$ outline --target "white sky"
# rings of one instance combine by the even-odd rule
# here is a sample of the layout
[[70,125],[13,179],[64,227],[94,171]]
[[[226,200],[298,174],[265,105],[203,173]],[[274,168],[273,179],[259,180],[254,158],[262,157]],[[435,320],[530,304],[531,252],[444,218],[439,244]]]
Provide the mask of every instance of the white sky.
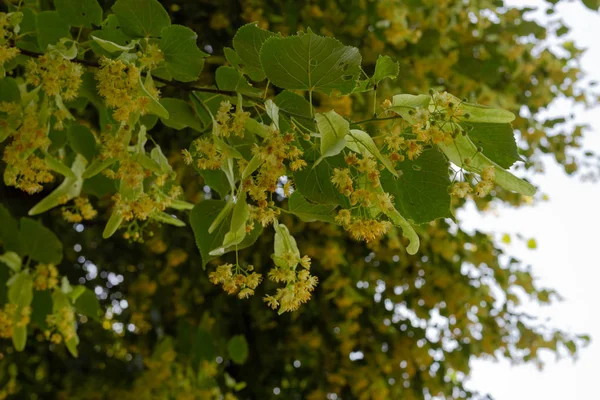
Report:
[[[576,333],[586,333],[592,336],[592,343],[581,352],[577,362],[566,360],[555,362],[553,357],[541,373],[535,365],[511,366],[506,360],[498,363],[479,360],[472,361],[472,378],[467,387],[489,393],[497,400],[566,399],[600,399],[598,387],[600,347],[600,330],[598,284],[600,280],[600,236],[597,231],[600,224],[600,184],[584,183],[578,179],[568,177],[548,159],[546,175],[534,175],[532,179],[542,192],[548,194],[550,201],[531,207],[518,209],[502,208],[493,213],[478,214],[472,206],[461,215],[466,228],[494,232],[499,239],[503,233],[520,233],[527,238],[536,237],[538,250],[528,250],[523,243],[515,241],[507,247],[507,252],[532,265],[534,274],[542,285],[556,289],[566,300],[548,307],[527,307],[542,318],[550,318],[550,325]],[[591,79],[600,80],[600,13],[594,13],[583,6],[579,0],[557,6],[557,13],[571,29],[569,37],[579,45],[588,49],[582,59],[583,68]],[[584,142],[586,148],[600,151],[600,109],[575,110],[578,122],[588,122],[591,127]],[[535,5],[545,7],[546,2],[542,0],[511,0],[505,2],[514,6]],[[570,111],[566,103],[557,104],[547,112],[564,115]],[[538,14],[539,18],[547,18],[543,12]]]

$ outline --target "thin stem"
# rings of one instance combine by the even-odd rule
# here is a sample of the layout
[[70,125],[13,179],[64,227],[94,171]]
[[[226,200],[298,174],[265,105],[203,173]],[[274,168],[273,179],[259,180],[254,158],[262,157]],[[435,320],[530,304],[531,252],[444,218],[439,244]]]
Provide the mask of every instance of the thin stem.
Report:
[[377,111],[377,85],[375,85],[373,91],[373,115],[376,116],[377,116],[376,109]]
[[309,90],[309,100],[311,113],[311,117],[314,117],[314,110],[312,102],[312,90]]
[[364,123],[377,122],[381,121],[398,119],[402,119],[402,116],[398,115],[394,116],[381,118],[376,118],[376,117],[351,123],[350,125],[359,125]]
[[82,24],[79,28],[77,36],[76,41],[79,42],[79,38],[80,39],[83,28],[83,26]]
[[262,98],[264,102],[266,99],[266,98],[268,90],[270,84],[270,80],[267,80],[267,83],[264,91],[263,98]]

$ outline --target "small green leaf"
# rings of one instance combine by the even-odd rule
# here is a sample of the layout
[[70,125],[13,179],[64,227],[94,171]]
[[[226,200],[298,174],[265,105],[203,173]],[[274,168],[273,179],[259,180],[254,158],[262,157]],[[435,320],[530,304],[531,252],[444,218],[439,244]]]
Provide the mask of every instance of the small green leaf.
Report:
[[265,75],[260,60],[260,51],[263,44],[268,38],[275,36],[274,33],[261,29],[254,22],[240,27],[233,38],[233,46],[239,57],[243,63],[243,70],[252,80],[257,82],[265,79]]
[[215,77],[218,88],[227,91],[234,91],[251,96],[259,97],[262,93],[262,91],[251,86],[241,74],[238,70],[232,67],[222,66],[217,69]]
[[399,73],[399,66],[398,62],[394,62],[389,56],[381,56],[381,55],[377,58],[374,74],[371,78],[365,80],[361,80],[353,92],[362,92],[371,90],[383,80],[387,78],[395,79]]
[[358,49],[344,45],[335,39],[316,35],[309,29],[307,33],[301,33],[297,35],[284,38],[275,36],[267,39],[263,44],[260,51],[260,61],[267,78],[275,85],[281,88],[323,92],[329,95],[335,90],[343,94],[351,93],[355,86],[360,70],[361,57]]
[[413,119],[410,114],[411,110],[414,110],[418,108],[423,108],[427,109],[431,101],[431,97],[427,95],[419,95],[401,94],[393,96],[392,106],[390,110],[402,116],[407,122],[412,123]]
[[209,56],[200,50],[196,44],[197,34],[189,28],[179,25],[174,25],[162,30],[159,45],[164,54],[165,59],[164,63],[164,67],[168,75],[174,79],[183,82],[188,82],[195,81],[198,77],[204,66],[204,57]]
[[52,170],[66,177],[70,178],[75,179],[76,177],[72,170],[64,164],[59,160],[47,153],[46,153],[44,157],[44,161],[45,161],[47,166]]
[[4,205],[0,204],[0,221],[3,221],[0,224],[0,242],[3,247],[5,251],[12,251],[17,253],[21,253],[21,245],[18,232],[19,230],[18,221],[14,218],[13,218]]
[[[274,252],[271,257],[278,267],[289,268],[295,268],[300,260],[300,253],[295,238],[290,234],[288,229],[286,226],[275,221],[273,227],[275,231],[274,242]],[[291,253],[296,255],[296,261],[291,264],[289,262],[289,257],[286,256]]]
[[22,246],[23,255],[26,255],[35,260],[44,263],[59,264],[62,260],[62,256],[63,248],[62,244],[58,238],[52,231],[45,227],[39,222],[29,218],[21,218],[20,223],[20,235]]
[[244,170],[242,173],[241,178],[242,180],[247,178],[261,166],[264,161],[263,161],[259,155],[254,155],[250,161],[249,161]]
[[76,178],[66,177],[60,185],[52,192],[29,210],[28,214],[31,216],[45,212],[70,200],[80,195],[83,185],[83,179],[81,176],[85,169],[87,162],[84,157],[78,154],[75,159],[71,168],[71,170]]
[[[515,119],[515,115],[507,110],[494,108],[476,104],[466,103],[460,103],[460,108],[464,111],[463,117],[465,121],[475,123],[475,122],[486,123],[510,123]],[[467,119],[464,115],[468,113],[471,116]]]
[[69,128],[67,132],[67,136],[69,144],[74,151],[84,156],[89,161],[91,161],[97,153],[96,142],[94,135],[88,127],[73,123]]
[[225,235],[223,241],[222,246],[210,251],[210,255],[215,256],[222,255],[227,248],[237,245],[243,241],[246,235],[246,226],[249,216],[249,211],[246,199],[246,192],[242,191],[239,195],[233,208],[229,230]]
[[180,130],[189,127],[198,131],[202,131],[203,127],[190,104],[180,99],[172,98],[160,98],[160,103],[167,111],[169,115],[168,119],[161,119],[164,125],[173,129]]
[[97,0],[55,0],[54,3],[56,9],[65,22],[72,26],[83,26],[87,28],[91,28],[92,24],[99,26],[102,22],[102,17],[103,11]]
[[103,160],[99,159],[95,159],[85,170],[82,175],[82,178],[87,179],[93,177],[104,170],[112,165],[117,162],[117,159],[113,158]]
[[288,212],[294,214],[304,222],[322,221],[334,224],[335,222],[333,213],[337,205],[328,205],[309,203],[298,191],[292,193],[288,201]]
[[[169,119],[169,114],[167,110],[163,107],[156,97],[155,97],[150,93],[145,85],[142,81],[140,75],[138,79],[138,89],[141,95],[148,97],[151,101],[147,104],[147,108],[149,112],[161,118],[165,119]],[[151,75],[148,73],[146,80],[149,84],[153,84]]]
[[112,6],[112,10],[117,17],[121,27],[126,34],[132,37],[160,37],[162,29],[171,25],[170,16],[158,0],[117,0],[115,4]]
[[326,113],[319,113],[315,115],[318,129],[321,135],[321,142],[320,147],[321,157],[315,162],[314,166],[318,165],[323,158],[334,156],[340,153],[346,145],[346,136],[349,132],[349,122],[347,121],[333,110]]
[[281,110],[294,114],[294,117],[303,117],[312,121],[312,106],[305,98],[298,94],[294,92],[288,90],[284,90],[275,97],[274,102]]
[[187,224],[181,220],[172,216],[172,215],[168,214],[164,212],[152,212],[154,213],[150,214],[150,218],[156,221],[179,227],[183,227]]
[[381,81],[387,78],[394,79],[398,76],[399,72],[399,66],[398,62],[393,61],[389,56],[382,56],[380,55],[377,60],[374,74],[372,78],[372,82],[376,85]]
[[93,291],[89,289],[84,287],[83,292],[79,295],[75,301],[74,305],[77,312],[90,318],[97,321],[100,321],[99,315],[100,313],[100,305],[97,297]]
[[16,308],[13,313],[12,317],[13,329],[12,339],[14,347],[18,351],[23,351],[25,347],[27,339],[27,324],[20,324],[23,318],[23,309],[31,305],[33,298],[33,280],[30,274],[26,271],[22,271],[14,276],[10,284],[8,292],[8,299],[11,304],[15,304]]
[[8,251],[3,254],[0,255],[0,262],[1,262],[5,264],[11,269],[15,272],[19,272],[21,269],[22,264],[22,260],[20,256],[16,253],[12,251]]
[[62,38],[71,38],[69,30],[69,25],[64,23],[57,11],[41,11],[36,16],[37,35],[39,47],[42,51],[46,50],[48,45],[54,45]]
[[236,335],[231,338],[228,342],[227,347],[229,356],[232,361],[237,364],[244,364],[248,358],[249,352],[248,343],[243,335]]
[[349,133],[346,138],[347,143],[346,146],[353,151],[364,156],[371,156],[379,160],[391,174],[397,177],[398,174],[388,157],[381,154],[375,143],[369,134],[361,130],[354,129],[349,131]]
[[96,43],[103,49],[109,52],[109,53],[124,52],[132,50],[138,42],[136,41],[132,41],[127,45],[120,45],[111,41],[107,40],[91,35],[91,39]]
[[115,208],[111,214],[103,231],[102,236],[105,240],[106,239],[110,238],[116,231],[120,226],[124,218]]
[[[468,136],[458,135],[452,144],[448,145],[442,143],[438,144],[440,148],[452,163],[466,170],[481,174],[484,169],[491,166],[495,166],[495,182],[504,189],[531,196],[536,193],[536,188],[528,182],[518,178],[495,163],[479,151]],[[463,161],[468,158],[472,159],[468,164]]]

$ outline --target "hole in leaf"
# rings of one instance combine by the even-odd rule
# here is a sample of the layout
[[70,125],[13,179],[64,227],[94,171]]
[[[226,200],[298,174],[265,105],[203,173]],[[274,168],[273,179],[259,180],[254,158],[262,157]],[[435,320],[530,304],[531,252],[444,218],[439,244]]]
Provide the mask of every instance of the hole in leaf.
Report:
[[317,66],[318,62],[317,60],[313,59],[312,58],[309,62],[310,65],[314,67],[315,66]]
[[342,75],[342,80],[347,81],[352,79],[354,77],[351,75],[344,75],[343,77]]
[[341,63],[343,64],[340,64],[341,69],[345,72],[349,67],[350,66],[346,63]]
[[87,13],[83,12],[80,14],[85,17],[87,15],[85,14]]

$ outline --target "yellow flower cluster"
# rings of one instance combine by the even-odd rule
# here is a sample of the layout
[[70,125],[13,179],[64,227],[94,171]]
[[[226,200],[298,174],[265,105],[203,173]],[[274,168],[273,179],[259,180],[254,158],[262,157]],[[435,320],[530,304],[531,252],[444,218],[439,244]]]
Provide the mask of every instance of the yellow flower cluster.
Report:
[[47,316],[46,320],[50,329],[46,334],[49,339],[55,343],[60,343],[61,338],[66,342],[76,337],[75,318],[75,314],[71,306],[60,307],[59,310]]
[[67,222],[76,223],[80,222],[84,220],[91,220],[97,216],[97,212],[90,203],[88,198],[83,197],[77,197],[74,201],[74,206],[70,207],[63,207],[61,211],[63,217]]
[[80,65],[60,57],[46,54],[35,59],[28,59],[26,66],[26,77],[27,83],[37,86],[41,85],[43,91],[49,96],[60,96],[66,101],[74,99],[78,96],[78,92],[82,82],[81,77],[84,71]]
[[[140,95],[139,85],[140,71],[135,65],[126,63],[120,60],[113,60],[103,57],[100,61],[100,67],[96,73],[97,87],[99,93],[105,100],[107,106],[115,109],[113,116],[115,120],[122,122],[128,121],[130,114],[134,113],[145,114],[150,98],[146,96]],[[158,97],[159,91],[153,88],[148,89],[153,96]]]
[[115,206],[119,214],[123,216],[126,221],[130,221],[134,219],[145,220],[155,211],[163,211],[172,204],[173,201],[181,195],[182,191],[181,186],[173,185],[166,194],[154,185],[148,193],[141,193],[132,200],[124,198],[118,193],[112,197],[115,202]]
[[21,125],[16,132],[12,133],[13,140],[4,150],[3,160],[7,165],[5,173],[5,184],[16,187],[31,194],[41,191],[43,189],[42,184],[53,181],[54,178],[44,160],[38,157],[34,152],[39,149],[46,150],[51,143],[47,135],[47,128],[40,126],[37,115],[37,111],[32,104],[26,109]]
[[37,290],[41,291],[43,290],[52,289],[58,285],[58,271],[56,267],[52,264],[38,264],[36,267],[35,272],[33,276],[33,287]]
[[231,295],[237,293],[238,298],[242,299],[247,298],[253,295],[256,288],[262,280],[262,275],[255,272],[248,273],[249,271],[253,271],[253,266],[250,265],[246,270],[232,264],[224,264],[217,267],[217,269],[209,274],[209,280],[216,285],[221,285],[224,291]]
[[[355,215],[348,209],[341,209],[336,216],[335,221],[351,234],[354,239],[369,242],[381,237],[389,231],[392,226],[391,222],[368,218],[364,216],[370,214],[360,212],[375,207],[381,212],[394,210],[393,196],[386,192],[372,190],[380,187],[378,163],[368,156],[360,158],[352,153],[345,157],[346,163],[358,171],[358,176],[353,179],[351,168],[335,168],[331,180],[333,184],[344,196],[348,197],[352,206],[359,209],[359,213]],[[365,182],[366,177],[366,184],[358,185],[363,187],[355,188],[354,181]]]
[[146,68],[151,70],[157,67],[164,59],[164,54],[160,48],[157,43],[150,43],[145,47],[144,51],[139,51],[137,54],[140,65],[142,69]]
[[481,173],[482,180],[475,185],[473,188],[470,183],[466,182],[455,182],[450,188],[450,194],[457,197],[462,198],[466,197],[470,193],[474,190],[476,195],[479,197],[484,197],[491,192],[494,187],[495,177],[495,166],[489,166],[484,169]]
[[8,303],[4,305],[4,309],[0,308],[0,338],[11,338],[13,333],[13,315],[17,308],[15,304]]
[[[224,156],[217,148],[216,144],[210,139],[204,137],[195,140],[192,145],[196,156],[197,157],[196,162],[197,167],[202,170],[208,169],[212,170],[220,168]],[[189,151],[184,150],[183,154],[184,162],[190,165],[193,159]]]
[[15,47],[10,45],[10,42],[17,33],[15,31],[15,20],[13,19],[15,15],[14,13],[8,13],[0,12],[0,68],[2,68],[5,63],[11,60],[15,57],[20,53],[19,49]]
[[231,113],[232,104],[228,101],[222,101],[216,116],[216,126],[215,133],[219,136],[224,137],[228,137],[232,134],[240,137],[244,136],[246,122],[250,117],[250,113],[243,111],[242,107],[238,105],[234,114]]
[[341,209],[335,217],[335,222],[344,227],[345,230],[349,232],[354,239],[369,242],[381,237],[390,231],[392,224],[388,221],[382,221],[356,216],[352,216],[350,211],[346,209]]
[[[297,310],[301,305],[309,300],[318,283],[318,278],[310,274],[311,259],[305,255],[300,260],[294,252],[288,252],[283,255],[287,262],[288,267],[275,267],[270,270],[268,274],[269,279],[277,283],[285,283],[286,287],[277,289],[276,295],[267,295],[262,299],[273,309],[279,308],[279,313]],[[299,270],[296,268],[299,263],[303,267]]]

